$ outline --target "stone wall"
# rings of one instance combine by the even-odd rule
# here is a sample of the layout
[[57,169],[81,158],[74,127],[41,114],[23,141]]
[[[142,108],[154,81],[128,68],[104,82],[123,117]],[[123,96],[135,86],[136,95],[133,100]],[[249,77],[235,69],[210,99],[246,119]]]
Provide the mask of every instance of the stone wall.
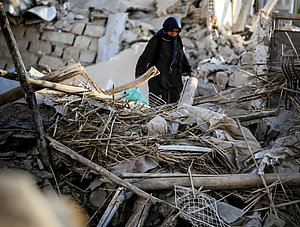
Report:
[[[25,25],[23,24],[16,26],[11,25],[14,34],[26,68],[34,67],[40,69],[44,68],[47,65],[50,69],[55,70],[65,66],[72,58],[75,62],[79,62],[85,66],[94,64],[96,60],[98,49],[98,38],[104,35],[105,29],[105,20],[91,22],[84,20],[75,20],[74,23],[65,24],[62,20],[59,20],[54,23],[48,24],[42,23],[30,25]],[[0,47],[1,51],[0,62],[0,68],[6,70],[14,67],[3,35],[0,31]]]

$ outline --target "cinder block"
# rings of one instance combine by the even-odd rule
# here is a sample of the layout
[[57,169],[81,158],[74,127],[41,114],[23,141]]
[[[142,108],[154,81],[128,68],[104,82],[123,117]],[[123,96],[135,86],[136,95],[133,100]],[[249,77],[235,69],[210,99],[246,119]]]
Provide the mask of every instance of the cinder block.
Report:
[[74,47],[78,47],[82,49],[87,49],[90,44],[91,40],[91,38],[86,36],[77,36],[75,40]]
[[80,49],[75,47],[69,47],[65,49],[63,54],[63,58],[68,60],[70,59],[74,59],[72,60],[77,61],[79,59]]
[[88,49],[91,50],[97,51],[98,49],[98,38],[93,38],[92,37],[91,42]]
[[58,57],[62,57],[63,52],[65,48],[65,45],[61,44],[56,44],[54,49],[54,53],[53,51],[52,55]]
[[24,39],[19,39],[21,40],[17,40],[17,44],[20,51],[26,50],[27,49],[29,45],[29,41]]
[[89,63],[93,63],[95,60],[96,55],[96,51],[86,50],[82,50],[80,54],[80,56],[79,61],[82,62]]
[[27,27],[25,33],[25,39],[30,40],[28,41],[37,40],[39,39],[41,35],[37,27],[33,26],[29,27]]
[[16,40],[23,39],[25,35],[26,27],[22,26],[11,26],[12,31]]
[[70,33],[63,32],[45,31],[42,35],[41,39],[47,41],[49,41],[59,43],[63,43],[67,44],[72,45],[75,37],[75,35]]
[[34,53],[41,55],[46,54],[50,54],[52,51],[52,45],[49,43],[44,41],[38,40],[34,40],[30,43],[30,47],[29,50]]
[[103,26],[91,25],[86,25],[86,28],[84,32],[84,35],[92,36],[93,37],[100,37],[104,35],[105,29]]
[[22,59],[27,70],[31,68],[29,67],[36,67],[38,60],[39,57],[36,55],[27,51],[22,51],[21,53]]
[[38,63],[38,65],[43,66],[47,65],[51,68],[49,69],[55,70],[59,69],[65,66],[65,62],[61,59],[56,57],[45,55],[41,57]]
[[85,27],[87,25],[84,23],[80,22],[76,22],[73,27],[71,31],[71,32],[76,34],[78,35],[82,35]]

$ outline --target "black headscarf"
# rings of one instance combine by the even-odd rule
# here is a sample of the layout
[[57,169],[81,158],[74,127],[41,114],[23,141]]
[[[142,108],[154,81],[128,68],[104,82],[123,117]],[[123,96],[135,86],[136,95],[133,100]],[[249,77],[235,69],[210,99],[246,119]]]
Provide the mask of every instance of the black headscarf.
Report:
[[163,28],[158,31],[157,34],[163,38],[171,41],[171,50],[172,56],[171,63],[169,69],[170,74],[172,71],[172,67],[175,61],[177,52],[177,35],[174,37],[168,35],[167,32],[170,31],[171,31],[176,28],[179,29],[179,33],[181,30],[181,24],[179,20],[177,18],[173,17],[169,17],[164,21],[163,26]]

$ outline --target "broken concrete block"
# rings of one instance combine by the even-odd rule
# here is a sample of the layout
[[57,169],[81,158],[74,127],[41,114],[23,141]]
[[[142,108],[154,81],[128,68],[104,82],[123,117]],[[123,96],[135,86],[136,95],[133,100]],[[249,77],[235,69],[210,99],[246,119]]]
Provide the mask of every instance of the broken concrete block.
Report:
[[125,28],[126,20],[127,22],[128,14],[126,13],[117,13],[110,16],[109,16],[107,24],[106,29],[105,35],[98,40],[98,46],[99,50],[98,53],[97,62],[100,62],[110,58],[119,53],[120,45],[122,41]]
[[154,0],[154,5],[155,5],[157,9],[156,13],[158,17],[160,17],[165,16],[174,12],[175,10],[176,9],[182,5],[182,2],[179,0]]
[[205,50],[206,49],[208,51],[213,53],[214,54],[218,53],[217,52],[217,50],[216,50],[218,46],[216,42],[212,39],[212,35],[211,34],[207,36],[206,37],[204,40],[204,41],[206,44]]
[[219,56],[220,55],[225,59],[231,57],[231,56],[236,54],[235,53],[229,46],[219,46],[218,49]]
[[232,74],[229,76],[229,80],[228,82],[229,86],[234,87],[241,87],[245,86],[249,84],[249,74],[246,73],[239,70],[234,70]]
[[239,63],[243,64],[248,65],[253,65],[255,62],[255,56],[253,52],[248,52],[250,51],[246,52],[245,52],[241,54],[241,62]]

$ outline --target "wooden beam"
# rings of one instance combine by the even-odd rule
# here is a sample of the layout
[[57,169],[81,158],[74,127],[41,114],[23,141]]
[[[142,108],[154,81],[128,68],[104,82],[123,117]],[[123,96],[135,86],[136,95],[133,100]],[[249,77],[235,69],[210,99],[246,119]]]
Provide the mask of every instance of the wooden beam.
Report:
[[135,80],[131,82],[121,86],[117,87],[113,89],[109,89],[105,90],[105,93],[109,95],[113,95],[113,94],[128,90],[136,87],[141,85],[150,79],[160,74],[160,73],[158,70],[155,66],[153,66],[141,76],[139,77]]
[[[263,186],[260,175],[254,174],[236,174],[214,175],[208,175],[194,174],[192,175],[194,187],[198,188],[203,186],[203,189],[218,190],[235,189],[239,189],[254,188]],[[180,185],[186,187],[191,187],[191,183],[190,178],[188,174],[149,174],[145,173],[141,174],[135,173],[123,173],[121,177],[130,183],[144,190],[163,190],[172,189],[176,185]],[[292,173],[275,173],[273,174],[264,174],[264,177],[268,185],[279,180],[287,185],[294,186],[300,186],[300,174],[298,173],[290,174]]]
[[[73,77],[78,75],[82,75],[84,73],[84,69],[82,65],[79,63],[70,63],[70,64],[45,76],[40,80],[43,80],[53,82],[61,82],[69,79]],[[12,102],[24,97],[24,93],[22,87],[16,87],[0,95],[0,106],[10,102]],[[0,76],[1,76],[8,79],[14,80],[18,80],[18,79],[17,75],[13,73],[9,73],[4,70],[0,70]],[[43,89],[44,87],[33,85],[32,87],[34,91],[37,91]]]
[[38,107],[35,95],[31,86],[27,79],[27,73],[20,53],[15,39],[12,31],[2,3],[0,3],[0,20],[1,28],[7,44],[9,50],[11,54],[14,65],[22,88],[25,95],[25,99],[29,107],[32,111],[33,125],[34,126],[37,139],[37,147],[40,154],[41,159],[44,165],[48,168],[50,167],[50,161],[47,148],[47,144],[45,138],[45,134],[42,119]]

